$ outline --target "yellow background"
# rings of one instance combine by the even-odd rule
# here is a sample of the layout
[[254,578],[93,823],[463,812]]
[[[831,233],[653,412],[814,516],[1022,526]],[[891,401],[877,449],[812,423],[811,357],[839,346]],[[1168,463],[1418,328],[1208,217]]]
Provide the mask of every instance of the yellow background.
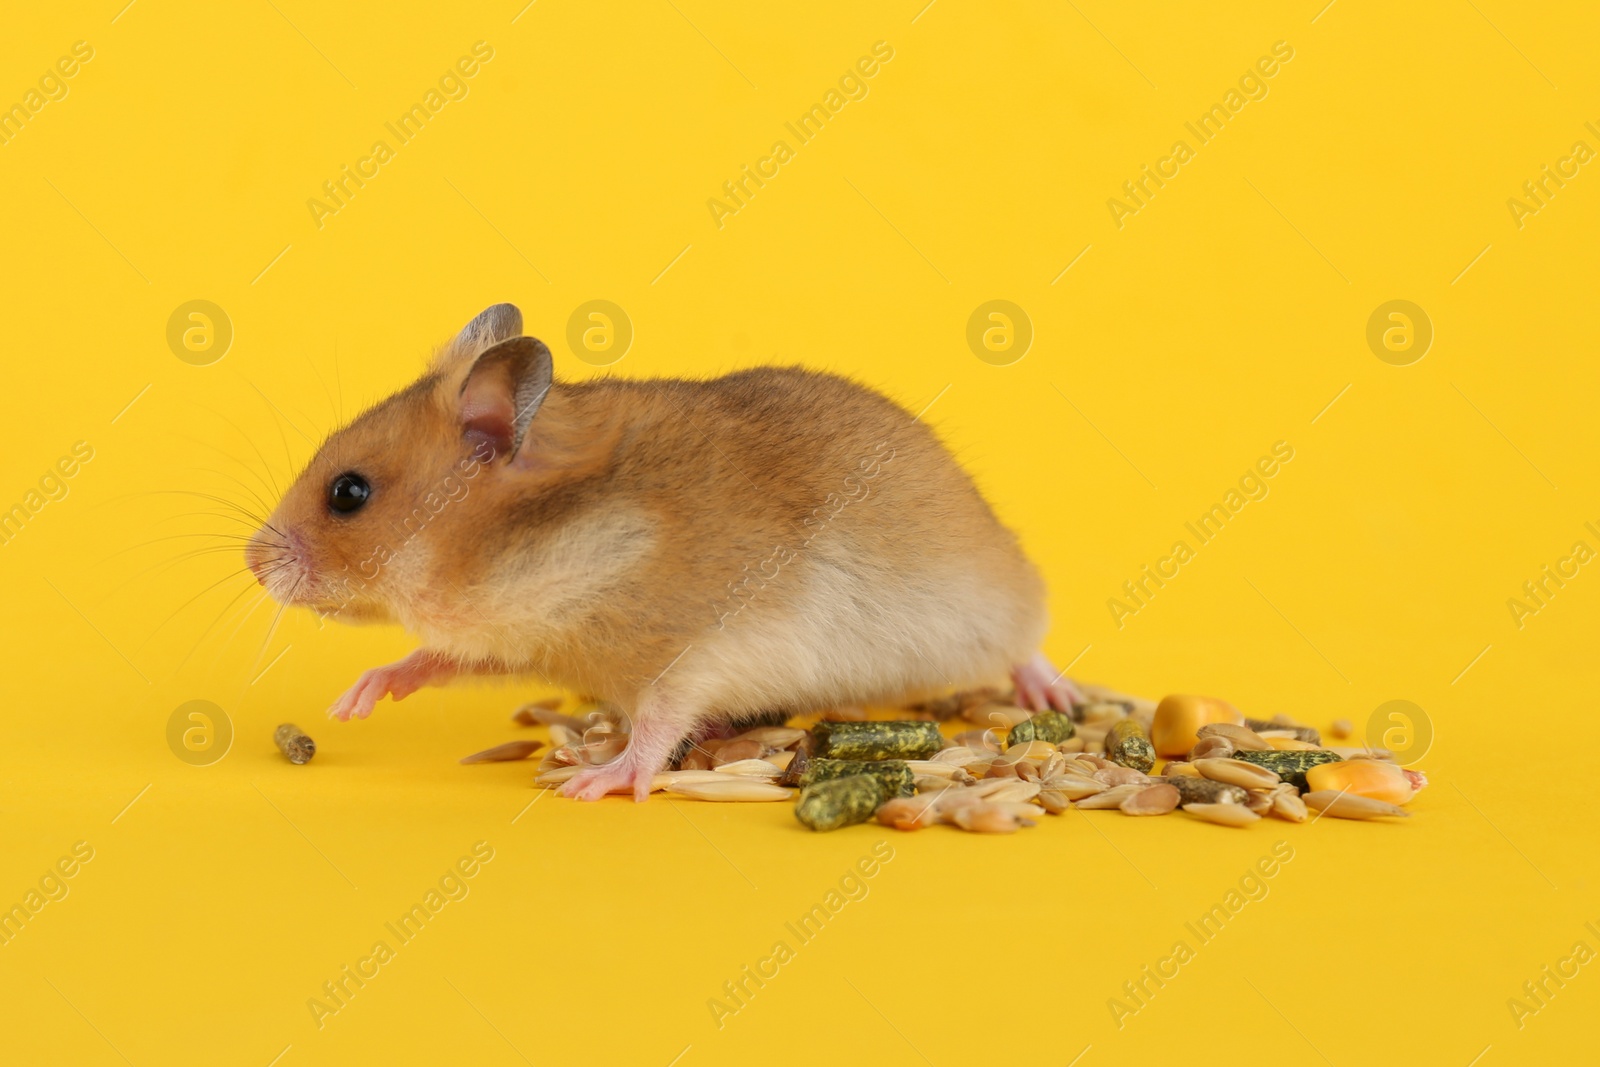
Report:
[[[1596,12],[1582,4],[1242,4],[1221,13],[1161,5],[874,3],[754,10],[704,1],[346,6],[260,0],[224,5],[110,1],[12,10],[0,39],[0,103],[18,99],[79,39],[96,54],[0,153],[6,358],[0,498],[8,508],[80,439],[95,456],[0,554],[5,611],[0,902],[19,900],[78,840],[95,856],[0,954],[6,1062],[194,1064],[924,1062],[1467,1063],[1571,1063],[1592,1038],[1600,977],[1589,964],[1519,1030],[1506,1002],[1583,940],[1599,951],[1592,746],[1597,569],[1592,562],[1519,630],[1505,602],[1598,524],[1594,286],[1600,179],[1592,162],[1519,230],[1505,202],[1600,124]],[[200,491],[250,507],[297,471],[327,428],[415,377],[431,349],[489,302],[515,300],[568,377],[595,375],[563,342],[569,313],[596,297],[623,306],[637,330],[621,376],[707,374],[776,360],[838,369],[923,408],[1048,574],[1055,620],[1047,651],[1076,675],[1142,694],[1205,691],[1322,726],[1407,698],[1432,722],[1431,786],[1401,824],[1267,822],[1241,833],[1191,821],[1069,814],[1011,838],[856,829],[813,837],[780,805],[533,801],[530,764],[458,767],[456,757],[518,735],[506,717],[529,687],[430,690],[350,725],[320,715],[362,669],[406,653],[406,635],[254,610],[232,551],[184,557],[234,527]],[[1121,629],[1105,604],[1280,439],[1296,449],[1271,486]],[[319,1030],[307,1004],[479,840],[496,850],[470,888]],[[869,87],[720,230],[705,205],[881,39],[895,50]],[[480,39],[495,58],[321,230],[305,204]],[[1281,39],[1295,58],[1120,230],[1106,204]],[[1106,1006],[1281,839],[1295,858],[1121,1030]],[[720,1030],[706,1004],[884,839],[895,858]],[[1367,317],[1391,298],[1424,307],[1437,336],[1420,363],[1391,367],[1366,347]],[[991,298],[1024,307],[1037,334],[1025,359],[992,367],[966,347],[967,316]],[[220,763],[186,766],[166,746],[168,715],[193,698],[223,706],[236,736]],[[192,367],[167,348],[167,317],[193,298],[224,307],[236,337],[219,363]],[[314,764],[291,767],[271,747],[271,727],[292,718],[321,744]]]

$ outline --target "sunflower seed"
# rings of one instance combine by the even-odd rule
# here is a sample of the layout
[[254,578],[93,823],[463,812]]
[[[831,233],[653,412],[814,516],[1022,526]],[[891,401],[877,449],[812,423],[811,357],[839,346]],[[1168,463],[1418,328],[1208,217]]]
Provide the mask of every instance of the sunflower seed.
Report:
[[777,778],[781,773],[781,769],[764,759],[754,758],[719,764],[712,773],[760,778]]
[[526,703],[515,710],[512,715],[512,720],[520,725],[529,726],[548,724],[548,720],[539,718],[541,713],[546,714],[555,713],[564,700],[560,697],[552,697],[543,700]]
[[1273,788],[1281,781],[1277,774],[1267,768],[1236,759],[1209,758],[1192,761],[1194,766],[1204,777],[1249,789]]
[[1279,714],[1271,720],[1261,720],[1250,718],[1244,719],[1244,726],[1256,732],[1263,737],[1274,735],[1290,738],[1308,743],[1320,745],[1321,738],[1319,732],[1313,728],[1293,723],[1287,716]]
[[1032,820],[1023,818],[1002,806],[990,803],[981,803],[963,807],[952,812],[950,821],[962,829],[970,832],[993,833],[1011,833],[1022,827],[1035,825]]
[[543,742],[535,740],[517,740],[492,747],[460,759],[460,764],[469,764],[523,760],[527,758],[543,746]]
[[695,746],[688,751],[680,762],[680,768],[684,770],[709,770],[712,766],[713,757],[705,750],[699,746]]
[[667,783],[665,791],[699,800],[733,802],[783,801],[792,798],[793,791],[772,784],[738,776],[725,776],[726,781],[692,781],[674,780]]
[[563,784],[578,773],[582,768],[576,765],[568,765],[543,772],[535,778],[534,784],[538,786],[557,786]]
[[[1018,778],[1018,764],[1001,759],[997,759],[988,765],[984,772],[983,777],[994,779]],[[973,765],[970,769],[977,772],[977,765]]]
[[937,804],[938,792],[909,797],[892,799],[881,805],[874,814],[880,824],[902,830],[913,830],[932,825],[938,821]]
[[1145,784],[1148,780],[1148,775],[1132,768],[1113,765],[1102,768],[1092,774],[1094,778],[1110,786],[1116,786],[1134,784]]
[[1236,751],[1236,747],[1231,739],[1218,735],[1214,735],[1199,739],[1188,755],[1189,761],[1210,758],[1232,758]]
[[1202,740],[1211,737],[1220,737],[1229,741],[1235,750],[1265,751],[1271,749],[1271,745],[1253,730],[1235,724],[1222,722],[1203,725],[1197,730],[1197,737]]
[[623,734],[606,732],[601,735],[599,739],[577,747],[576,751],[593,767],[610,762],[621,754],[628,744],[628,737]]
[[581,766],[584,762],[584,755],[577,746],[568,744],[552,750],[547,759],[559,766]]
[[1180,801],[1180,794],[1174,786],[1161,784],[1144,788],[1128,796],[1120,803],[1119,808],[1124,814],[1142,816],[1167,814],[1176,809]]
[[1066,774],[1045,780],[1042,784],[1042,789],[1060,793],[1071,801],[1077,801],[1106,791],[1108,787],[1103,783],[1090,778],[1074,774]]
[[958,746],[943,749],[929,758],[928,762],[950,765],[960,767],[977,762],[990,760],[994,756],[992,752],[965,746]]
[[1062,791],[1051,789],[1042,789],[1035,800],[1050,814],[1060,814],[1067,810],[1071,807],[1071,803],[1067,795]]
[[1099,810],[1120,808],[1123,801],[1143,790],[1145,786],[1137,784],[1129,784],[1112,787],[1077,801],[1075,805],[1078,809]]
[[1305,803],[1296,793],[1291,786],[1273,794],[1271,812],[1275,816],[1295,823],[1304,822],[1308,818],[1307,807]]
[[749,760],[759,759],[765,749],[762,743],[755,740],[726,741],[714,750],[713,766]]
[[959,791],[962,793],[970,793],[980,798],[1000,802],[1016,802],[1025,801],[1037,796],[1041,790],[1040,784],[1019,779],[990,779],[978,783],[971,787]]
[[783,726],[764,726],[754,728],[729,739],[730,742],[755,741],[768,748],[775,749],[789,749],[807,735],[807,731],[798,728]]
[[658,772],[653,779],[653,786],[658,789],[665,789],[670,782],[695,783],[708,782],[712,783],[728,781],[728,775],[719,770],[678,770]]
[[1192,803],[1183,805],[1183,810],[1203,820],[1221,825],[1236,827],[1244,827],[1260,821],[1260,817],[1241,804],[1225,803]]
[[1034,740],[1023,744],[1015,745],[1007,749],[1003,758],[1011,762],[1022,760],[1041,761],[1056,753],[1056,747],[1048,741]]

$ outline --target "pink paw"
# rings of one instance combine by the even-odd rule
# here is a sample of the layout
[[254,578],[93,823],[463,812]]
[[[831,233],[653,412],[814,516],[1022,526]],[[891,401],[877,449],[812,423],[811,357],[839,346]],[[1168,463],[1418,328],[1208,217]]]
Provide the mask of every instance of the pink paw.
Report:
[[600,766],[586,769],[573,776],[558,790],[562,796],[585,801],[594,801],[613,793],[632,793],[636,802],[643,802],[648,798],[655,772],[635,765],[625,753],[621,757]]
[[377,668],[364,672],[355,684],[340,697],[328,710],[328,716],[345,722],[353,716],[364,719],[370,715],[376,703],[391,691],[386,668]]
[[401,661],[365,671],[354,685],[329,708],[328,716],[347,722],[352,715],[364,719],[370,715],[378,701],[389,695],[398,702],[428,684],[441,684],[454,677],[458,669],[455,664],[435,653],[420,649]]
[[1064,672],[1058,672],[1041,652],[1025,663],[1014,667],[1011,672],[1016,691],[1015,699],[1018,705],[1032,711],[1039,711],[1051,708],[1063,712],[1070,713],[1075,703],[1085,703],[1083,695],[1072,681],[1064,676]]

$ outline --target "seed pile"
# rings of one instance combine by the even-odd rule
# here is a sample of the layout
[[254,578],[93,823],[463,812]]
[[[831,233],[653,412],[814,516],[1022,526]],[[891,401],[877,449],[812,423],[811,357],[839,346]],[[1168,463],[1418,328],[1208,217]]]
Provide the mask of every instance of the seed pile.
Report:
[[[853,709],[825,716],[810,729],[766,725],[694,745],[675,768],[656,774],[651,789],[709,801],[793,801],[797,820],[818,832],[872,820],[904,831],[942,824],[973,832],[1010,833],[1073,807],[1150,817],[1181,812],[1199,820],[1236,828],[1269,817],[1304,823],[1314,811],[1339,818],[1370,819],[1409,815],[1402,807],[1428,782],[1422,773],[1400,767],[1386,749],[1323,745],[1319,732],[1280,715],[1268,720],[1247,718],[1225,700],[1178,694],[1155,703],[1091,687],[1091,699],[1066,714],[1055,711],[1030,713],[993,688],[960,693],[906,709],[904,720],[866,720]],[[583,769],[616,759],[627,745],[629,725],[618,707],[590,703],[568,716],[553,699],[517,709],[515,722],[549,727],[552,746],[543,756],[535,784],[556,787]],[[539,744],[512,742],[461,762],[525,757]],[[948,735],[939,726],[959,720],[973,727]],[[1340,721],[1333,732],[1348,735],[1348,724]]]

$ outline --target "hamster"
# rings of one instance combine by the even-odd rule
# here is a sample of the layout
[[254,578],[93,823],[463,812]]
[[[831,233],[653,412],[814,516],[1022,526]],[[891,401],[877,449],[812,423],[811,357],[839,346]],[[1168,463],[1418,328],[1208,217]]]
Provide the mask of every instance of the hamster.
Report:
[[421,378],[330,435],[246,548],[247,565],[274,599],[344,621],[398,623],[419,637],[421,648],[396,663],[367,670],[329,711],[340,720],[370,715],[376,702],[469,675],[528,676],[614,702],[631,720],[631,740],[618,759],[570,778],[563,792],[589,801],[617,791],[645,800],[652,778],[684,743],[757,717],[899,701],[1012,676],[1019,704],[1068,710],[1080,694],[1038,651],[1048,625],[1041,576],[933,431],[891,400],[840,376],[791,367],[762,367],[711,379],[555,381],[548,347],[523,333],[520,311],[502,303],[485,310],[439,352]]

